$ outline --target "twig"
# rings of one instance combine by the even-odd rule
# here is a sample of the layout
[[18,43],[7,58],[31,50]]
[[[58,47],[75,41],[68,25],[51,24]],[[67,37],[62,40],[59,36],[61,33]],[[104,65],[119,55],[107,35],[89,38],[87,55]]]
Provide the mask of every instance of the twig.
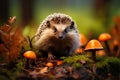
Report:
[[9,24],[11,25],[15,22],[16,18],[16,16],[12,16],[14,17],[10,17],[8,21]]

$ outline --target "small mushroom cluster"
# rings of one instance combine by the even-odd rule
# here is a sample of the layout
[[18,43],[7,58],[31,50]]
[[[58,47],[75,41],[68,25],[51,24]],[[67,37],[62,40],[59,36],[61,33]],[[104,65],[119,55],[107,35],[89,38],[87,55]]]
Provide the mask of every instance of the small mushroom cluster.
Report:
[[[23,55],[24,57],[25,58],[26,58],[25,68],[28,69],[30,65],[29,64],[30,60],[34,61],[33,62],[34,65],[37,58],[36,53],[34,51],[30,50],[27,51],[25,51]],[[53,67],[55,65],[51,62],[47,62],[45,66],[48,67]],[[60,60],[56,60],[55,62],[58,67],[60,65],[64,63]]]
[[[101,42],[104,42],[107,50],[108,56],[110,56],[110,49],[109,49],[108,40],[110,40],[111,39],[111,35],[109,33],[103,33],[99,35],[98,40],[97,39],[93,39],[88,42],[88,39],[83,34],[80,34],[80,40],[82,40],[80,41],[81,47],[79,49],[76,50],[76,53],[78,53],[79,52],[79,53],[82,53],[83,51],[91,51],[92,52],[92,58],[94,61],[96,61],[96,51],[99,51],[104,49],[102,45]],[[85,46],[85,45],[87,45]],[[87,42],[88,42],[88,43]],[[81,50],[82,49],[82,50]],[[80,52],[81,51],[81,52]]]

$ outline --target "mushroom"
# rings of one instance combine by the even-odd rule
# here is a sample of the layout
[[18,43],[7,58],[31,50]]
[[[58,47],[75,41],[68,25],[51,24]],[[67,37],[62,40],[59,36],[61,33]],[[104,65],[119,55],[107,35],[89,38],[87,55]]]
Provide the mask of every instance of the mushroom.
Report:
[[80,46],[83,46],[81,47],[85,46],[88,41],[88,40],[84,34],[80,33],[79,36],[80,34]]
[[101,44],[98,40],[94,39],[92,40],[90,40],[87,44],[84,50],[87,51],[92,51],[92,57],[95,62],[96,60],[96,51],[101,50],[103,50],[103,48]]
[[49,62],[45,64],[47,65],[45,66],[49,67],[53,67],[53,63]]
[[105,43],[107,50],[108,56],[110,56],[110,49],[108,44],[108,40],[112,39],[111,38],[111,35],[108,33],[104,33],[100,34],[100,36],[98,38],[98,40]]
[[58,60],[57,63],[58,66],[64,63],[60,60]]
[[22,55],[27,59],[26,62],[25,68],[29,68],[29,60],[32,59],[30,60],[35,60],[36,59],[36,55],[34,51],[27,51]]

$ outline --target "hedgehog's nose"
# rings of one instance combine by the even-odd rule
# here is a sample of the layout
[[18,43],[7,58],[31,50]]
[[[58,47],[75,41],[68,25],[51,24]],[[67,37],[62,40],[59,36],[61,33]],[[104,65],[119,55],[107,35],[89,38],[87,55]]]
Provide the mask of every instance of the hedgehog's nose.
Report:
[[60,37],[59,35],[59,39],[62,39],[63,38],[62,34]]

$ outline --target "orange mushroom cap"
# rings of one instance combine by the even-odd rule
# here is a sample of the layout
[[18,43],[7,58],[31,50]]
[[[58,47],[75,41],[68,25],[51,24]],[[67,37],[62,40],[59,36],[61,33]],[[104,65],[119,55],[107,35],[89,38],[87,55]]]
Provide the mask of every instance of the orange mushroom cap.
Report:
[[57,65],[59,65],[63,64],[63,62],[59,60],[57,61]]
[[22,55],[26,58],[31,59],[36,59],[36,55],[34,51],[27,51]]
[[104,33],[100,34],[100,35],[98,39],[100,41],[106,41],[111,39],[111,35],[108,33]]
[[80,33],[79,36],[80,34],[80,45],[82,46],[86,44],[88,40],[84,34]]
[[45,65],[48,67],[53,67],[53,63],[49,62]]
[[87,45],[85,49],[85,51],[94,50],[102,50],[103,48],[101,44],[98,40],[94,39],[92,40],[90,40]]
[[83,48],[77,48],[75,51],[75,53],[82,53],[83,52]]

